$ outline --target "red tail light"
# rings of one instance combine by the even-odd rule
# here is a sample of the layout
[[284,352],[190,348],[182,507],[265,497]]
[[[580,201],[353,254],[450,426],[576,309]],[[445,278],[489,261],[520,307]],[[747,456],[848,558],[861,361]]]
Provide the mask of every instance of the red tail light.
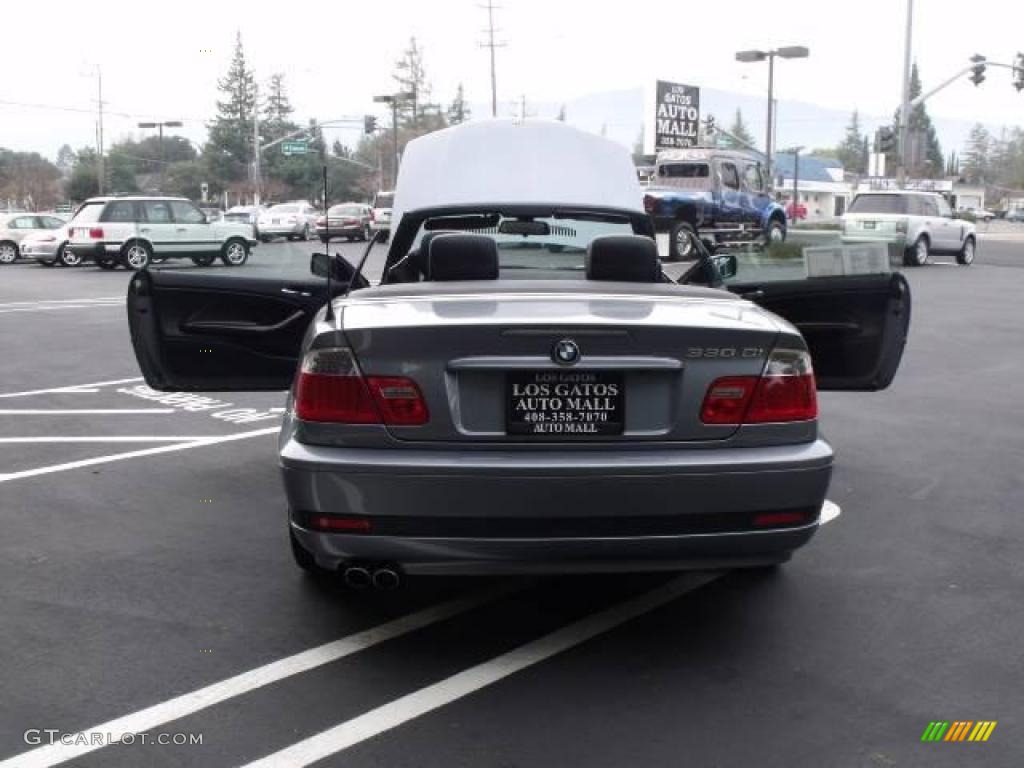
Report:
[[315,515],[310,518],[309,523],[310,527],[320,530],[355,532],[368,532],[373,528],[370,520],[363,518],[340,517],[327,515]]
[[726,377],[715,380],[708,389],[701,412],[702,421],[707,424],[737,424],[790,422],[811,420],[817,417],[816,387],[809,354],[803,350],[776,349],[771,353],[761,376]]
[[428,409],[415,382],[405,377],[363,377],[350,350],[346,348],[328,348],[308,351],[303,361],[295,388],[295,408],[298,419],[309,421],[354,424],[384,424],[392,426],[413,426],[425,424],[429,419]]
[[94,227],[89,229],[89,237],[92,239],[103,239],[104,235],[104,230],[98,227]]
[[316,226],[325,226],[326,224],[326,218],[322,217],[318,217],[315,222]]

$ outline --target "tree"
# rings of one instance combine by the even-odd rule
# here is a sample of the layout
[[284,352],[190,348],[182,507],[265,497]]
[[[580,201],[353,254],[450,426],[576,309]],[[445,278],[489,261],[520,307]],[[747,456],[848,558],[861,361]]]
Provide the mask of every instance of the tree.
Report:
[[465,100],[463,84],[460,82],[457,88],[456,94],[447,111],[447,120],[450,125],[454,125],[462,123],[470,119],[471,115],[471,111]]
[[93,148],[83,148],[78,151],[75,164],[65,189],[67,198],[73,201],[80,202],[90,197],[97,195],[99,191],[97,154]]
[[423,62],[423,51],[413,35],[410,39],[409,45],[396,63],[393,78],[398,85],[398,91],[410,94],[410,98],[402,103],[400,110],[404,112],[408,109],[407,127],[411,127],[414,131],[418,129],[420,118],[420,103],[429,97],[430,91]]
[[562,104],[556,117],[556,121],[565,122],[566,120],[566,105]]
[[0,197],[12,199],[29,210],[38,210],[52,207],[60,197],[58,184],[61,174],[56,166],[38,153],[14,152],[7,150],[0,150]]
[[226,76],[218,80],[218,89],[225,99],[217,101],[217,115],[208,127],[209,132],[208,141],[204,149],[204,155],[211,172],[219,178],[233,181],[245,178],[247,166],[252,157],[253,118],[257,107],[255,78],[246,62],[240,31],[236,36],[235,52]]
[[837,148],[836,157],[843,166],[844,170],[854,173],[866,173],[868,157],[865,151],[865,138],[861,133],[858,110],[854,110],[851,116],[851,120],[846,129],[844,139]]
[[275,140],[298,128],[291,120],[294,110],[287,96],[282,73],[275,73],[270,78],[267,89],[267,96],[263,113],[262,132],[266,134],[268,140]]
[[[945,159],[934,127],[923,103],[912,108],[908,122],[907,141],[908,146],[904,149],[905,157],[904,167],[909,177],[936,178],[942,176]],[[912,67],[909,97],[911,101],[923,92],[918,67],[915,61]],[[887,168],[898,168],[898,158],[894,152],[890,154],[886,161]],[[897,109],[894,119],[894,127],[898,137],[900,129],[900,115]]]
[[971,130],[966,145],[961,167],[962,175],[968,183],[977,184],[982,184],[989,179],[990,157],[992,138],[986,128],[981,123],[976,123]]
[[739,141],[739,146],[755,147],[756,143],[745,123],[742,116],[741,110],[737,108],[735,113],[735,117],[732,125],[728,131]]
[[66,179],[70,175],[74,167],[76,160],[76,155],[72,148],[67,144],[63,144],[59,150],[57,156],[56,165],[62,174]]

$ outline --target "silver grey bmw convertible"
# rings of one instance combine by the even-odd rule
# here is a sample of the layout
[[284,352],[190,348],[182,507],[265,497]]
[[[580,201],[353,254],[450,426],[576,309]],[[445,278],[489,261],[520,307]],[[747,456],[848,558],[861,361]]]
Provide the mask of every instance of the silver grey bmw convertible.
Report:
[[737,280],[735,257],[704,253],[674,280],[664,273],[629,153],[618,144],[557,123],[485,121],[439,131],[410,142],[404,154],[396,195],[392,234],[379,279],[372,281],[342,256],[313,255],[312,274],[294,281],[249,274],[148,270],[134,276],[127,295],[131,337],[145,380],[156,389],[190,391],[281,390],[289,393],[279,444],[291,548],[300,567],[315,574],[338,573],[352,586],[395,584],[403,575],[664,570],[772,565],[784,561],[816,533],[829,484],[834,452],[818,433],[818,390],[878,390],[889,386],[899,365],[910,324],[910,293],[902,275],[886,273],[792,279]]

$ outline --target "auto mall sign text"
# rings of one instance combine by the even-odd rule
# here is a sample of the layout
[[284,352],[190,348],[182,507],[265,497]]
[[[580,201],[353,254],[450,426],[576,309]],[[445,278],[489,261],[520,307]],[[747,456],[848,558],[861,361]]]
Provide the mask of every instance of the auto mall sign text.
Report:
[[700,112],[699,107],[699,87],[658,80],[656,86],[655,149],[694,147],[698,145]]

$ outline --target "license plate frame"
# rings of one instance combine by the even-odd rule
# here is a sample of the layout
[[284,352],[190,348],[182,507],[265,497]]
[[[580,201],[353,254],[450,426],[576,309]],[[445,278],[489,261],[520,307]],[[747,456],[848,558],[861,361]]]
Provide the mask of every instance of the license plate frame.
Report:
[[540,439],[571,439],[621,436],[625,430],[625,411],[626,399],[625,376],[622,371],[592,370],[522,370],[505,373],[505,434]]
[[863,229],[868,230],[876,230],[876,221],[863,221]]

